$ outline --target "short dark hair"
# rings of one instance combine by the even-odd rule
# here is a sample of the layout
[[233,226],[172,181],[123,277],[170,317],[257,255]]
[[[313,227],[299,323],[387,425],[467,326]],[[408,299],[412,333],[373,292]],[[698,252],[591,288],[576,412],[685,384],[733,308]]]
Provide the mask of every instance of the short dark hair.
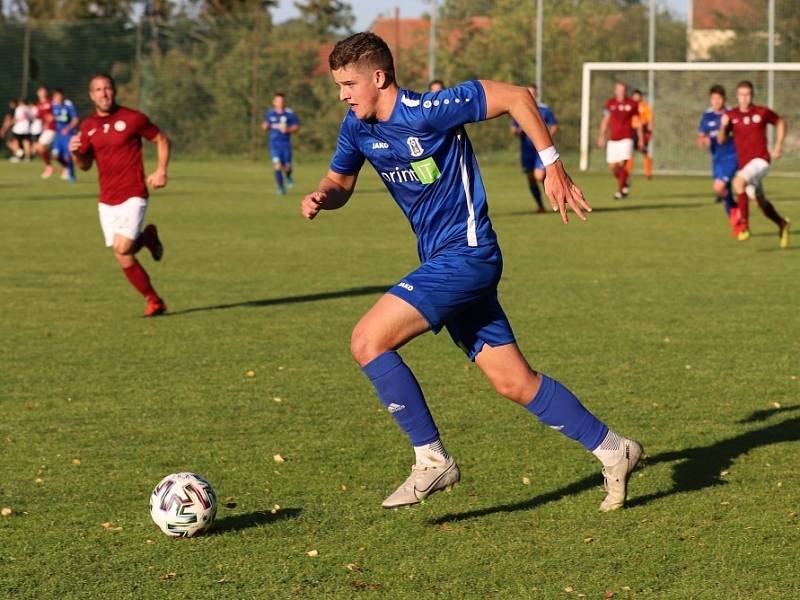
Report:
[[112,76],[107,73],[103,72],[96,72],[90,77],[89,82],[89,86],[95,80],[100,78],[105,79],[109,82],[113,90],[116,90],[116,85],[115,81]]
[[273,99],[277,97],[281,97],[285,99],[286,97],[285,93],[281,92],[277,92],[273,94]]
[[736,85],[737,89],[742,88],[748,88],[752,92],[754,91],[754,87],[751,81],[747,80],[742,80]]
[[428,86],[429,90],[432,86],[437,85],[441,85],[444,89],[444,84],[443,80],[439,79],[432,79],[428,84]]
[[54,87],[52,90],[52,94],[54,95],[58,93],[59,94],[64,95],[64,92],[62,88],[58,87]]
[[388,79],[393,82],[395,78],[395,72],[392,54],[386,42],[376,34],[369,32],[361,32],[352,35],[336,44],[329,57],[329,66],[331,70],[337,70],[352,64],[363,64],[384,71]]
[[722,98],[726,98],[726,91],[723,85],[719,84],[715,84],[711,86],[709,91],[709,95],[717,94],[721,96]]
[[644,95],[641,90],[637,89],[634,89],[632,93],[632,95],[638,94],[641,96],[643,96]]

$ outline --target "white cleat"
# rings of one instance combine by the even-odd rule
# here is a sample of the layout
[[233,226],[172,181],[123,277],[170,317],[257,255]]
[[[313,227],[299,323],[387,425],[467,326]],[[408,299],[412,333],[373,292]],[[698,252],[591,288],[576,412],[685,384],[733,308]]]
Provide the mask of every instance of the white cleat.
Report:
[[388,509],[417,504],[433,493],[442,490],[448,490],[460,481],[460,469],[453,458],[449,457],[445,462],[439,465],[424,466],[413,464],[411,474],[400,487],[383,501],[382,506]]
[[641,443],[626,438],[622,438],[624,454],[622,459],[615,465],[611,467],[604,467],[602,471],[604,478],[604,489],[608,493],[598,509],[602,512],[609,512],[623,507],[627,496],[627,485],[631,474],[645,454]]

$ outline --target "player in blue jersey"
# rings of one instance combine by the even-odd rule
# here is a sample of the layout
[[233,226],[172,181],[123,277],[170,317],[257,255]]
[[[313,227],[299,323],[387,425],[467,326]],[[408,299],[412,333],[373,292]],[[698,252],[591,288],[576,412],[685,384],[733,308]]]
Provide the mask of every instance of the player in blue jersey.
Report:
[[729,137],[722,145],[718,142],[717,135],[721,126],[721,121],[727,110],[725,89],[722,85],[716,84],[711,87],[709,92],[710,106],[701,116],[698,128],[697,145],[711,148],[712,165],[713,190],[718,202],[722,202],[732,227],[732,235],[737,236],[737,224],[739,220],[739,211],[732,192],[732,181],[737,170],[737,155],[733,138]]
[[356,325],[351,336],[351,353],[373,385],[383,404],[410,438],[416,459],[408,479],[381,503],[387,508],[416,504],[434,492],[447,488],[460,481],[460,468],[446,450],[415,377],[396,350],[422,333],[444,329],[486,375],[498,392],[520,404],[546,424],[577,441],[602,460],[607,494],[599,508],[606,512],[624,505],[629,475],[642,456],[642,446],[613,432],[592,414],[560,383],[531,369],[517,345],[509,323],[496,295],[503,260],[488,215],[486,195],[475,156],[463,125],[509,113],[533,141],[546,169],[545,188],[553,208],[566,224],[568,207],[582,220],[590,209],[581,191],[565,173],[546,126],[526,88],[490,81],[471,81],[437,92],[419,93],[397,87],[391,53],[384,40],[372,33],[359,33],[337,43],[328,60],[341,100],[349,105],[328,171],[315,191],[305,196],[300,207],[304,218],[314,219],[320,211],[342,208],[350,198],[365,160],[369,161],[409,221],[418,241],[419,267],[387,291]]
[[293,187],[292,170],[292,156],[291,135],[297,132],[300,127],[300,122],[296,114],[289,108],[285,107],[285,95],[281,93],[276,93],[273,98],[272,103],[273,108],[265,112],[263,121],[261,126],[264,131],[269,131],[269,148],[279,195],[286,195],[286,186]]
[[[546,213],[543,203],[542,196],[538,183],[545,180],[545,168],[533,143],[520,127],[516,121],[512,120],[511,130],[512,134],[520,138],[520,150],[522,167],[527,177],[530,191],[537,204],[537,213]],[[527,87],[552,137],[556,134],[559,128],[559,124],[552,110],[545,104],[539,103],[537,97],[537,87],[534,83]]]
[[75,182],[75,175],[72,155],[69,149],[69,141],[76,132],[79,121],[77,110],[71,100],[65,99],[63,91],[57,87],[53,91],[51,108],[56,130],[52,150],[63,167],[60,179]]

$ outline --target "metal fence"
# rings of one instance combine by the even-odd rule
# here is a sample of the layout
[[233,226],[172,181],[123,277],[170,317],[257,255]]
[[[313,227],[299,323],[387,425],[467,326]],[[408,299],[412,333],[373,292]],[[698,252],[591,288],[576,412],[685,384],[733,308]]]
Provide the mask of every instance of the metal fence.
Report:
[[[267,11],[233,18],[175,17],[168,20],[144,16],[131,20],[0,22],[0,53],[5,68],[0,73],[0,99],[32,95],[37,84],[62,87],[84,115],[91,111],[85,89],[91,72],[109,71],[118,79],[121,102],[143,109],[173,137],[178,154],[205,155],[258,155],[264,141],[258,125],[275,91],[283,91],[304,125],[296,140],[299,153],[328,154],[345,109],[336,100],[336,92],[325,67],[326,54],[335,36],[323,37],[299,21],[275,26]],[[558,142],[563,151],[578,151],[582,64],[589,61],[758,61],[771,59],[784,62],[800,59],[800,4],[795,0],[728,1],[730,15],[719,15],[719,23],[700,11],[705,0],[665,0],[622,3],[616,0],[497,0],[485,3],[488,15],[476,15],[458,8],[469,4],[452,0],[443,2],[430,38],[430,24],[409,34],[411,39],[388,39],[396,54],[402,86],[423,89],[435,65],[435,74],[449,84],[472,78],[495,79],[521,84],[540,80],[543,100],[552,106],[562,125]],[[471,134],[480,148],[512,152],[517,148],[504,118],[493,122],[471,126]],[[701,81],[685,92],[693,104],[703,102],[709,82]],[[647,76],[635,83],[649,95],[655,85]],[[749,7],[737,15],[737,5]]]

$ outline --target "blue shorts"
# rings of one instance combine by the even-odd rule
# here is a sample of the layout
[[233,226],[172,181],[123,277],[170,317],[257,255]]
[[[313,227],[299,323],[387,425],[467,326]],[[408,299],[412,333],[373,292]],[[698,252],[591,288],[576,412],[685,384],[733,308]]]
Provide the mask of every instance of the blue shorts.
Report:
[[525,173],[534,170],[544,170],[544,166],[538,153],[539,152],[521,152],[521,164]]
[[473,360],[486,343],[493,347],[513,343],[515,339],[509,322],[497,298],[497,287],[502,271],[502,257],[498,247],[474,248],[457,251],[447,251],[425,262],[387,291],[413,305],[425,318],[435,334],[445,327],[456,344]]
[[70,137],[68,136],[56,135],[51,148],[53,153],[58,157],[67,160],[71,160],[71,154],[69,150],[69,143]]
[[735,155],[730,159],[712,160],[712,176],[714,180],[718,180],[726,182],[730,182],[733,178],[737,170],[737,160]]
[[271,145],[270,148],[271,159],[273,163],[278,163],[282,165],[291,165],[292,159],[292,149],[290,145]]

